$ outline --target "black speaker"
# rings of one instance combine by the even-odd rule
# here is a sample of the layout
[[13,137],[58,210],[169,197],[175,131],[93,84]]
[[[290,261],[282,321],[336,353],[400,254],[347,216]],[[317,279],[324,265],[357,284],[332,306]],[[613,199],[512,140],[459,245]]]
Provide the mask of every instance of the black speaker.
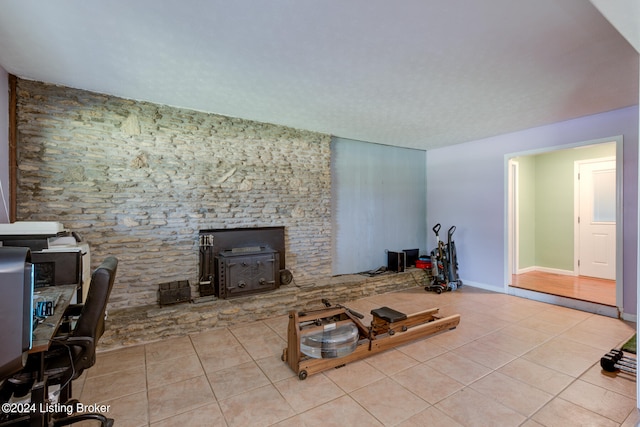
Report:
[[405,253],[405,267],[415,267],[417,261],[419,257],[419,249],[406,249],[402,251]]
[[405,272],[405,253],[401,252],[387,251],[388,259],[387,269],[390,271],[399,272]]

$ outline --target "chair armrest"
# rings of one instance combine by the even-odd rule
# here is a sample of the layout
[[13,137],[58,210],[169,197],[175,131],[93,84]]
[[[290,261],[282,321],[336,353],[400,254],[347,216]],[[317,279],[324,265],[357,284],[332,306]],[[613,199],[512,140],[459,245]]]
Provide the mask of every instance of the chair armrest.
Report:
[[91,337],[83,336],[63,336],[59,337],[54,337],[51,344],[72,345],[76,345],[84,347],[91,345],[93,345],[95,340]]
[[74,329],[76,320],[80,315],[83,308],[83,304],[72,304],[67,308],[63,314],[62,321],[58,331],[57,335],[63,335],[70,334],[73,329]]
[[54,337],[52,340],[52,349],[48,350],[51,354],[57,348],[73,346],[82,348],[82,352],[86,352],[88,350],[94,351],[95,345],[95,341],[92,337],[80,336],[70,336],[66,336]]

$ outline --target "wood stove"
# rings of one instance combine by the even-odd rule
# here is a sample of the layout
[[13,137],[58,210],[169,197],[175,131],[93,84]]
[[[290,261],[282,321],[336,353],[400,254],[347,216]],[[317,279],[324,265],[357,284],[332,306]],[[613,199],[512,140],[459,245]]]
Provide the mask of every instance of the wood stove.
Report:
[[279,253],[271,248],[259,247],[248,250],[227,250],[219,253],[216,260],[218,284],[217,291],[219,298],[225,298],[261,292],[275,289],[280,286],[278,273]]
[[214,295],[220,298],[228,298],[269,291],[276,289],[282,284],[288,284],[292,279],[291,273],[285,269],[284,234],[284,227],[258,227],[250,228],[207,230],[201,230],[199,238],[200,250],[200,283],[199,290],[200,296]]

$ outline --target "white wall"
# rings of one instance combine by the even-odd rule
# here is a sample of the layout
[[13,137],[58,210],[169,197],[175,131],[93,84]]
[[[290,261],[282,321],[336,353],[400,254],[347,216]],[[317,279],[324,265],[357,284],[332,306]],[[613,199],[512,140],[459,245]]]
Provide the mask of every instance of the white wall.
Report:
[[[461,278],[466,283],[502,292],[505,284],[505,196],[506,186],[505,155],[530,150],[567,145],[619,135],[623,135],[624,141],[623,165],[624,231],[624,269],[623,273],[625,313],[635,313],[636,293],[635,284],[637,272],[636,262],[638,226],[638,106],[623,109],[467,143],[427,151],[427,218],[430,227],[440,221],[445,229],[452,225],[457,225],[455,237]],[[429,243],[435,244],[434,234],[430,232]]]
[[386,250],[399,251],[406,249],[418,249],[426,253],[425,230],[426,207],[425,166],[425,151],[394,147],[338,138],[333,138],[332,143],[332,186],[333,238],[332,271],[333,275],[354,273],[376,269],[387,264]]
[[9,168],[8,157],[9,151],[8,146],[9,112],[8,73],[0,66],[0,223],[5,223],[9,222]]

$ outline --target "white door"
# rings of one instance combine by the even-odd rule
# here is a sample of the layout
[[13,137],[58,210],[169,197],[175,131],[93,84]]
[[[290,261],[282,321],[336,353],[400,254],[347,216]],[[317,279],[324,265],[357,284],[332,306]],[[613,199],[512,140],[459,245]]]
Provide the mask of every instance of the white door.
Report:
[[598,161],[599,162],[580,163],[578,179],[579,185],[579,211],[578,218],[579,240],[579,251],[578,274],[586,276],[615,280],[616,262],[616,160]]

